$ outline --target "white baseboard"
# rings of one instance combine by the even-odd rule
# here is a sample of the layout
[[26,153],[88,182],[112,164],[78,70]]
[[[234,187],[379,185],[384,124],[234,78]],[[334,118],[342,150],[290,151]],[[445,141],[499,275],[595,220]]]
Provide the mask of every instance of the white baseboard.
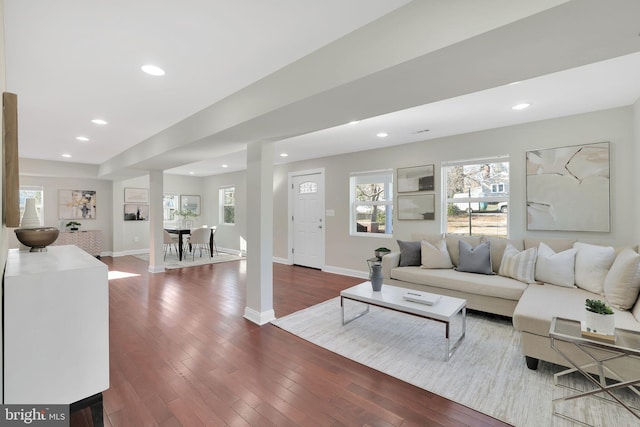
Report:
[[366,279],[369,280],[369,273],[362,271],[331,266],[326,266],[321,270],[323,271],[331,273],[355,277]]
[[130,255],[147,254],[150,252],[148,248],[146,249],[138,249],[122,251],[114,252],[112,254],[113,257],[117,257]]
[[246,307],[243,317],[252,322],[257,324],[261,326],[270,322],[275,319],[275,313],[273,309],[263,312],[259,312],[251,308]]
[[290,265],[291,265],[288,259],[286,258],[277,257],[273,257],[273,262],[281,264]]

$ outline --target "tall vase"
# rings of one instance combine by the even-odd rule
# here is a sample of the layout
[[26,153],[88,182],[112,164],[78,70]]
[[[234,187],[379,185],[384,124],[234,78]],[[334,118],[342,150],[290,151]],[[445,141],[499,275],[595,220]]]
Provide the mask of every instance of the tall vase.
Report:
[[381,265],[372,265],[371,268],[370,281],[372,285],[373,291],[376,292],[381,291],[382,284],[383,280],[383,277],[381,269]]
[[40,227],[40,222],[35,204],[36,200],[35,198],[27,198],[25,202],[25,209],[21,220],[20,227],[23,228],[35,228]]

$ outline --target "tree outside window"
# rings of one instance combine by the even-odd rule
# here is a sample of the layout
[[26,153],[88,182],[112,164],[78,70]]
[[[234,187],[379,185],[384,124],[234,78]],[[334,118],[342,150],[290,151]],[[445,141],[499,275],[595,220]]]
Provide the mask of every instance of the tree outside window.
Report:
[[220,188],[219,193],[220,217],[222,220],[222,224],[235,224],[235,187],[223,187],[225,188]]
[[442,163],[442,176],[446,178],[446,210],[443,214],[446,233],[468,235],[486,235],[508,237],[509,178],[509,161],[507,157],[493,159],[481,159],[462,162],[456,162]]
[[351,234],[365,233],[371,233],[387,235],[392,233],[393,189],[393,172],[389,170],[387,171],[368,172],[362,173],[352,174],[351,179],[351,203],[352,209]]

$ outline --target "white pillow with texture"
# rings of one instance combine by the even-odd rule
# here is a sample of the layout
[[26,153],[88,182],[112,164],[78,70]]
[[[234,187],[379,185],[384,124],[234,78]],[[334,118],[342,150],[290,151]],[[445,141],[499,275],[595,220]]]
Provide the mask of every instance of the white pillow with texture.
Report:
[[448,269],[453,268],[450,256],[448,252],[445,240],[441,240],[433,244],[427,241],[423,240],[421,242],[421,268],[430,269]]
[[580,242],[576,242],[573,247],[577,249],[575,265],[575,281],[577,286],[590,292],[601,295],[603,294],[605,278],[615,259],[615,251],[613,247],[607,247],[594,245]]
[[577,249],[573,248],[558,253],[541,241],[538,248],[538,256],[535,271],[535,277],[536,281],[558,286],[566,287],[575,288],[575,260]]
[[616,257],[604,281],[604,294],[609,303],[614,307],[623,310],[629,310],[636,302],[640,289],[640,254],[629,248],[622,250]]
[[506,246],[500,265],[499,272],[498,274],[503,276],[510,277],[525,283],[535,283],[535,273],[534,275],[537,255],[537,251],[536,247],[521,251],[515,248],[512,244],[508,243]]

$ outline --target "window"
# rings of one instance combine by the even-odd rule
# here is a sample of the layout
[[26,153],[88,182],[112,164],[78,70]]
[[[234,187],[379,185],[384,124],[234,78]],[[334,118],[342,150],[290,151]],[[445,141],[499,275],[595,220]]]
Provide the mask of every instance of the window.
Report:
[[478,235],[486,235],[508,237],[509,175],[509,157],[490,159],[479,159],[467,161],[442,163],[442,176],[447,178],[443,182],[446,199],[446,209],[443,213],[443,227],[449,234]]
[[389,170],[369,172],[352,173],[350,179],[350,198],[351,212],[350,231],[352,235],[363,234],[392,235],[393,191],[393,171]]
[[35,203],[36,209],[40,223],[40,226],[43,226],[44,222],[43,201],[43,187],[37,186],[20,186],[19,195],[20,218],[22,218],[25,210],[26,199],[31,198],[35,198]]
[[220,218],[222,219],[221,223],[229,225],[231,224],[235,224],[235,187],[227,187],[223,188],[220,188],[219,193]]
[[178,219],[176,213],[178,210],[178,195],[168,194],[164,194],[163,199],[163,218],[164,222],[173,222]]

